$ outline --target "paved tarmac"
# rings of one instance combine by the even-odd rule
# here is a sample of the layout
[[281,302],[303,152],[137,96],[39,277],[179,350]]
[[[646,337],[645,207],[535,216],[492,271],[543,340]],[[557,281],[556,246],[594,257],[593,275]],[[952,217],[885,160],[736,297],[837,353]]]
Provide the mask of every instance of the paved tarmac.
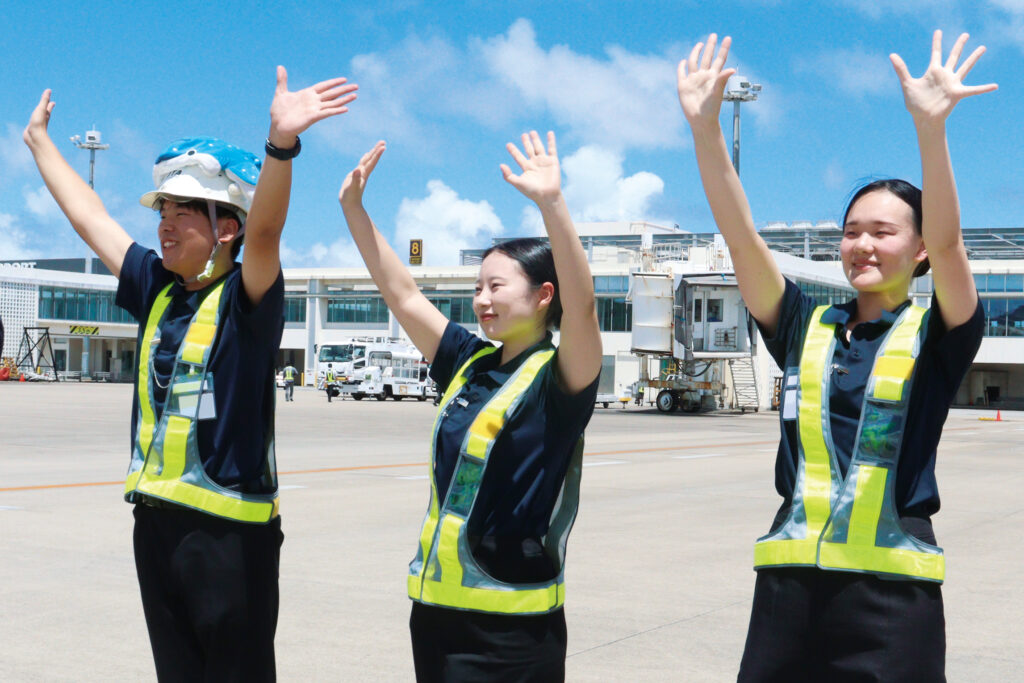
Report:
[[[734,681],[746,632],[753,586],[752,544],[767,528],[780,501],[772,485],[777,432],[776,414],[661,415],[652,409],[597,409],[588,431],[580,513],[569,544],[566,611],[569,631],[568,681]],[[130,385],[0,384],[0,681],[150,681],[155,677],[137,586],[131,545],[132,515],[120,489],[128,460]],[[323,393],[299,388],[292,403],[278,402],[277,437],[285,542],[282,553],[280,618],[276,646],[280,681],[413,681],[405,579],[428,498],[426,442],[435,408],[427,402],[326,401]],[[1004,415],[1004,422],[980,421],[976,412],[953,411],[940,447],[938,472],[943,508],[933,521],[946,555],[947,668],[949,681],[1024,681],[1024,595],[1017,588],[1024,558],[1024,414]]]

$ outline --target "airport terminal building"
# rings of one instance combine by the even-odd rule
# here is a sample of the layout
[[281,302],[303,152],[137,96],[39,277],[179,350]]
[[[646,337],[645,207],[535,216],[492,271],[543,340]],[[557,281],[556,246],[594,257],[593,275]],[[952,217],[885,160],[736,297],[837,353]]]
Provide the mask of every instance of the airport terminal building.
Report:
[[[137,323],[114,304],[117,282],[96,258],[0,261],[0,316],[6,331],[1,355],[17,364],[30,349],[47,345],[57,375],[69,380],[130,381],[136,357]],[[624,395],[639,377],[639,359],[632,352],[632,316],[629,273],[658,267],[658,263],[681,262],[693,273],[727,281],[732,267],[720,236],[639,222],[579,223],[578,227],[593,272],[605,359],[602,390]],[[982,346],[956,400],[958,404],[1024,409],[1024,228],[963,230],[971,265],[985,311],[986,331]],[[401,331],[364,268],[285,268],[285,328],[277,363],[304,369],[307,385],[313,381],[318,347],[360,336],[401,336]],[[839,227],[833,223],[768,224],[760,230],[785,274],[822,302],[846,301],[853,293],[838,264]],[[478,332],[472,308],[473,289],[482,252],[489,244],[464,252],[458,265],[410,268],[425,295],[450,319]],[[771,381],[780,374],[756,338],[751,353],[757,379],[758,401],[763,409],[770,406]],[[914,281],[911,294],[918,305],[930,305],[931,278],[927,275]],[[714,314],[714,298],[702,302],[703,321]]]

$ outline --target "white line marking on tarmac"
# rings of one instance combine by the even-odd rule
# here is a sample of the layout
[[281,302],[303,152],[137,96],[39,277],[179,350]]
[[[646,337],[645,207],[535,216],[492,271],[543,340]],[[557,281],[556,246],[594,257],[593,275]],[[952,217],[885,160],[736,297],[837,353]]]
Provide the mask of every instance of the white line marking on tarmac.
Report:
[[409,476],[399,476],[394,478],[401,480],[424,480],[428,478],[428,475],[411,475]]
[[308,486],[300,485],[282,485],[278,487],[279,490],[298,489],[304,489]]
[[967,431],[965,432],[960,432],[955,436],[967,436],[979,434],[978,433],[977,431]]
[[757,452],[762,453],[775,453],[779,450],[776,448],[767,448],[763,449],[757,449],[756,453]]
[[23,509],[23,508],[15,506],[0,506],[0,511],[10,511],[19,510]]
[[711,453],[707,454],[685,455],[677,456],[673,456],[674,459],[684,459],[682,460],[694,459],[713,458],[726,456],[725,454],[717,453]]
[[610,461],[605,461],[587,462],[583,463],[583,467],[601,466],[608,465],[612,465],[627,464],[629,461],[615,460]]

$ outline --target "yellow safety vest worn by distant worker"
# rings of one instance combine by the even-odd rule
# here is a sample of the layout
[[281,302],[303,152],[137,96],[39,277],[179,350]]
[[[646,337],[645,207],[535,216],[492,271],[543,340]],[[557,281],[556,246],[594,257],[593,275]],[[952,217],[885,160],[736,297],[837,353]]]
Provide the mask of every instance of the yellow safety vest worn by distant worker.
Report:
[[279,514],[273,440],[268,440],[266,455],[266,475],[276,493],[263,495],[243,493],[220,486],[206,474],[198,450],[198,420],[214,417],[214,378],[208,367],[223,308],[221,300],[224,284],[222,279],[205,297],[191,321],[177,355],[167,389],[163,411],[158,422],[155,418],[155,403],[152,384],[157,381],[152,360],[160,340],[154,340],[171,301],[169,285],[162,290],[152,306],[139,350],[139,370],[136,382],[139,404],[137,432],[125,488],[125,498],[130,502],[139,502],[142,495],[166,501],[214,515],[242,522],[266,523]]
[[284,375],[284,379],[287,381],[294,381],[294,372],[293,367],[289,366],[285,368]]
[[801,355],[798,378],[788,376],[781,414],[786,417],[786,402],[797,400],[798,470],[791,505],[785,522],[775,531],[758,540],[755,546],[755,568],[778,566],[816,566],[823,569],[871,573],[889,577],[941,582],[945,576],[942,549],[919,540],[903,531],[895,504],[895,480],[926,309],[908,305],[883,338],[866,386],[857,435],[846,478],[840,476],[831,435],[828,401],[831,378],[831,361],[836,342],[835,325],[820,321],[828,306],[818,306],[812,314]]
[[439,502],[435,468],[438,431],[446,409],[467,383],[467,371],[474,362],[500,349],[488,347],[473,355],[456,373],[442,399],[432,435],[431,497],[416,556],[409,567],[408,596],[419,603],[458,609],[507,614],[540,614],[550,612],[562,606],[565,598],[563,573],[566,541],[578,508],[583,441],[581,436],[572,456],[562,490],[543,543],[550,557],[557,558],[559,573],[554,579],[542,583],[513,584],[500,581],[486,574],[473,557],[467,534],[467,526],[493,446],[506,426],[508,419],[555,353],[550,349],[534,352],[486,403],[475,417],[464,438],[445,501]]

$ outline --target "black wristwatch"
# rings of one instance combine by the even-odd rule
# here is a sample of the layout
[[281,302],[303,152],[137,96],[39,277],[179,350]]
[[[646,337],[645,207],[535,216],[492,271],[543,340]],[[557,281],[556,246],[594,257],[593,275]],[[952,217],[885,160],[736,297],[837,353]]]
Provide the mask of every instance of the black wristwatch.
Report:
[[301,141],[297,135],[295,145],[289,149],[282,149],[275,146],[268,137],[265,144],[265,151],[267,155],[273,158],[284,161],[290,160],[298,156],[301,150]]

